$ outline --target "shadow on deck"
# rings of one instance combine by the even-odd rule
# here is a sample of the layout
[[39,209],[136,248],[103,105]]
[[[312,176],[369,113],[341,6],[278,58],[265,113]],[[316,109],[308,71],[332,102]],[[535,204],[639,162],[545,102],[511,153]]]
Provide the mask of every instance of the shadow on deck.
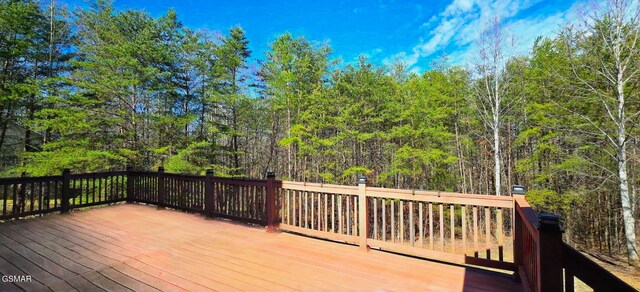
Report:
[[418,291],[520,291],[523,287],[509,275],[455,265],[445,264],[377,251],[362,252],[357,246],[344,245],[285,233],[265,233],[264,229],[218,220],[209,220],[201,216],[168,210],[158,210],[154,207],[134,204],[121,204],[108,207],[0,224],[0,275],[30,275],[32,282],[0,282],[0,291],[27,290],[96,291],[149,290],[175,291],[236,290],[260,291],[277,290],[377,290]]

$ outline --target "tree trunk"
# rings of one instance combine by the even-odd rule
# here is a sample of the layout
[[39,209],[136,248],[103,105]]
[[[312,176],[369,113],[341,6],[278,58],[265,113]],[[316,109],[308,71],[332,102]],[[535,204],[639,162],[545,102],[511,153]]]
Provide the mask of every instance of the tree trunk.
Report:
[[494,188],[496,197],[501,195],[501,172],[500,157],[499,128],[498,123],[498,119],[496,116],[494,119],[493,135],[494,161]]
[[623,70],[618,68],[617,84],[618,102],[618,119],[619,117],[617,138],[618,142],[617,156],[621,204],[622,208],[625,233],[625,240],[629,263],[636,267],[640,265],[640,259],[637,248],[635,230],[635,222],[631,205],[631,201],[629,189],[627,165],[626,140],[626,124],[624,87],[623,76]]
[[618,168],[620,188],[620,195],[623,214],[626,247],[630,264],[636,266],[640,266],[640,257],[639,257],[636,243],[635,228],[635,222],[631,208],[631,203],[628,184],[627,167],[627,159],[625,151],[625,145],[623,145],[619,150]]

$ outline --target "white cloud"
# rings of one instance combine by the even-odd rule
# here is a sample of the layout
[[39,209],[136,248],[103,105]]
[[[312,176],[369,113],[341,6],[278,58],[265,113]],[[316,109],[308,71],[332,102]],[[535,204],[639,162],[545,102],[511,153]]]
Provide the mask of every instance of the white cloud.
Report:
[[[473,44],[479,37],[483,29],[495,17],[499,17],[505,25],[506,31],[517,39],[519,51],[523,48],[529,48],[538,35],[548,36],[555,34],[561,26],[568,22],[574,8],[545,15],[532,15],[528,17],[519,17],[519,13],[529,8],[542,0],[455,0],[438,14],[430,18],[421,28],[428,32],[410,50],[397,53],[382,62],[387,64],[397,60],[403,61],[410,68],[416,67],[422,58],[430,58],[436,53],[440,54],[444,52],[449,54],[449,62],[453,64],[460,64],[472,59],[475,48]],[[451,47],[455,48],[455,52],[446,50]],[[518,53],[527,53],[524,51]]]
[[469,11],[473,6],[475,1],[471,0],[454,0],[454,2],[447,7],[441,15],[444,16],[449,16]]

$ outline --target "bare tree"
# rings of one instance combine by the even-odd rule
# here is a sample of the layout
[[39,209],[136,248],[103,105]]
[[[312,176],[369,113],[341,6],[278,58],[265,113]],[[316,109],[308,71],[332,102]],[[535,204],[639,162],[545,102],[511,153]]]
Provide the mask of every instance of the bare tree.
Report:
[[593,3],[581,13],[581,30],[568,34],[568,46],[571,50],[571,56],[580,58],[579,62],[572,62],[572,70],[575,81],[584,92],[582,98],[602,107],[604,117],[574,110],[574,113],[584,120],[601,135],[616,152],[608,154],[617,162],[617,180],[623,215],[625,243],[629,261],[634,266],[640,265],[635,233],[635,220],[633,214],[628,177],[628,148],[631,138],[631,129],[637,127],[640,111],[632,111],[631,106],[638,97],[638,92],[631,92],[636,88],[629,85],[638,81],[640,67],[636,64],[640,57],[638,39],[640,32],[640,11],[639,2],[632,0],[610,0],[605,3]]
[[504,122],[504,117],[510,111],[520,98],[516,96],[507,96],[513,92],[511,84],[514,74],[508,70],[508,62],[514,50],[513,40],[503,30],[500,19],[496,17],[482,33],[477,42],[477,54],[474,65],[476,82],[472,96],[476,108],[489,136],[494,156],[494,191],[497,196],[501,196],[501,167],[500,130]]

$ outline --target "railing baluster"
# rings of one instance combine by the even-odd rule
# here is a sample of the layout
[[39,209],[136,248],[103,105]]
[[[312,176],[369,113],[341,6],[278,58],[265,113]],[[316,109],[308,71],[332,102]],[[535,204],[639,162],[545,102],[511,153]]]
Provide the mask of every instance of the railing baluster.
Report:
[[373,208],[374,212],[373,219],[374,219],[373,228],[374,235],[373,238],[377,240],[378,238],[378,215],[377,202],[377,198],[373,197],[375,198],[372,198],[373,202]]
[[504,243],[503,222],[503,212],[502,208],[497,208],[496,211],[497,211],[496,216],[496,233],[498,237],[498,260],[500,261],[504,261],[504,257],[503,250]]
[[322,219],[321,213],[322,215],[321,209],[322,203],[321,205],[322,198],[321,200],[322,193],[317,193],[317,213],[316,211],[317,219],[317,230],[322,230],[321,217]]
[[429,229],[430,245],[430,249],[433,250],[434,248],[433,229],[434,231],[433,220],[433,207],[432,203],[429,203]]
[[311,195],[310,199],[311,217],[310,216],[311,222],[311,229],[314,230],[320,230],[320,225],[318,222],[318,218],[320,217],[320,213],[318,209],[319,205],[316,204],[320,195],[316,192],[312,192]]
[[451,248],[451,252],[454,253],[455,253],[455,209],[454,205],[450,205],[450,229],[451,243],[450,241]]
[[332,194],[332,205],[331,220],[332,232],[336,233],[335,222],[336,206],[335,202],[336,196],[335,194]]
[[338,205],[339,211],[338,210],[339,218],[339,234],[344,234],[343,231],[343,216],[342,203],[343,195],[339,195]]
[[391,219],[391,242],[396,242],[395,229],[396,229],[395,222],[395,201],[393,200],[391,200]]
[[324,231],[327,232],[328,230],[328,194],[326,193],[323,194],[324,200]]
[[286,206],[285,212],[286,222],[287,224],[291,225],[291,215],[290,217],[291,211],[290,190],[284,190],[285,196],[285,208]]
[[461,213],[462,239],[462,250],[463,254],[467,255],[467,242],[466,233],[467,229],[466,224],[466,205],[462,205],[461,208]]
[[472,209],[473,215],[473,223],[474,243],[474,256],[477,257],[478,257],[478,253],[479,247],[478,240],[479,235],[478,234],[478,213],[477,206],[473,206],[473,211]]
[[350,196],[346,196],[345,198],[346,202],[346,234],[348,235],[352,235],[351,230],[351,218],[352,214],[351,205],[351,201]]
[[409,238],[411,247],[412,246],[414,246],[415,241],[414,232],[415,234],[415,229],[413,211],[413,201],[410,201],[409,204],[409,214],[410,234],[410,238]]
[[308,228],[308,222],[309,224],[308,215],[308,194],[310,193],[306,192],[303,192],[304,198],[304,228]]
[[352,230],[352,235],[354,235],[358,236],[359,234],[358,225],[359,227],[359,197],[357,196],[353,196],[353,211]]
[[39,211],[43,211],[43,201],[45,194],[45,188],[43,184],[45,182],[41,181],[39,182],[39,186],[38,205],[38,209]]
[[385,241],[386,241],[387,228],[386,227],[386,199],[381,199],[382,209],[382,240]]
[[491,216],[490,208],[486,207],[485,208],[485,219],[485,237],[486,253],[486,257],[487,259],[491,259]]
[[441,250],[443,251],[445,250],[444,237],[444,207],[442,203],[440,204],[439,205],[439,222],[440,236],[440,240]]
[[3,217],[7,215],[7,209],[8,193],[9,195],[8,188],[8,184],[4,184],[3,189],[4,187],[3,198],[3,208],[2,213]]
[[292,207],[292,225],[297,226],[299,226],[299,221],[298,214],[296,206],[297,206],[296,201],[297,203],[298,192],[297,190],[293,190],[291,191]]
[[26,213],[27,208],[26,204],[28,203],[29,205],[29,209],[28,207],[29,212],[33,212],[33,207],[35,199],[34,198],[35,190],[34,183],[26,183],[23,191],[23,195],[25,202],[24,210]]
[[405,201],[401,200],[399,202],[399,214],[400,218],[398,224],[399,222],[400,232],[400,243],[403,244],[404,244],[405,234],[404,225],[404,202]]
[[18,201],[17,192],[19,183],[14,183],[13,186],[13,190],[12,207],[12,214],[14,217],[19,213],[18,206],[19,208],[18,204],[17,199]]
[[30,185],[30,193],[29,191],[30,197],[30,212],[37,211],[36,202],[38,192],[37,190],[38,186],[37,182],[32,182]]
[[[79,193],[77,194],[76,194],[79,199],[79,203],[77,204],[82,205],[83,203],[83,197],[85,196],[83,188],[84,184],[83,185],[84,180],[81,178],[76,180],[78,180],[78,187],[75,191]],[[75,184],[74,187],[75,189]]]
[[420,243],[420,247],[423,248],[424,248],[424,230],[423,211],[423,204],[421,201],[419,204],[419,231],[420,235],[419,237]]

